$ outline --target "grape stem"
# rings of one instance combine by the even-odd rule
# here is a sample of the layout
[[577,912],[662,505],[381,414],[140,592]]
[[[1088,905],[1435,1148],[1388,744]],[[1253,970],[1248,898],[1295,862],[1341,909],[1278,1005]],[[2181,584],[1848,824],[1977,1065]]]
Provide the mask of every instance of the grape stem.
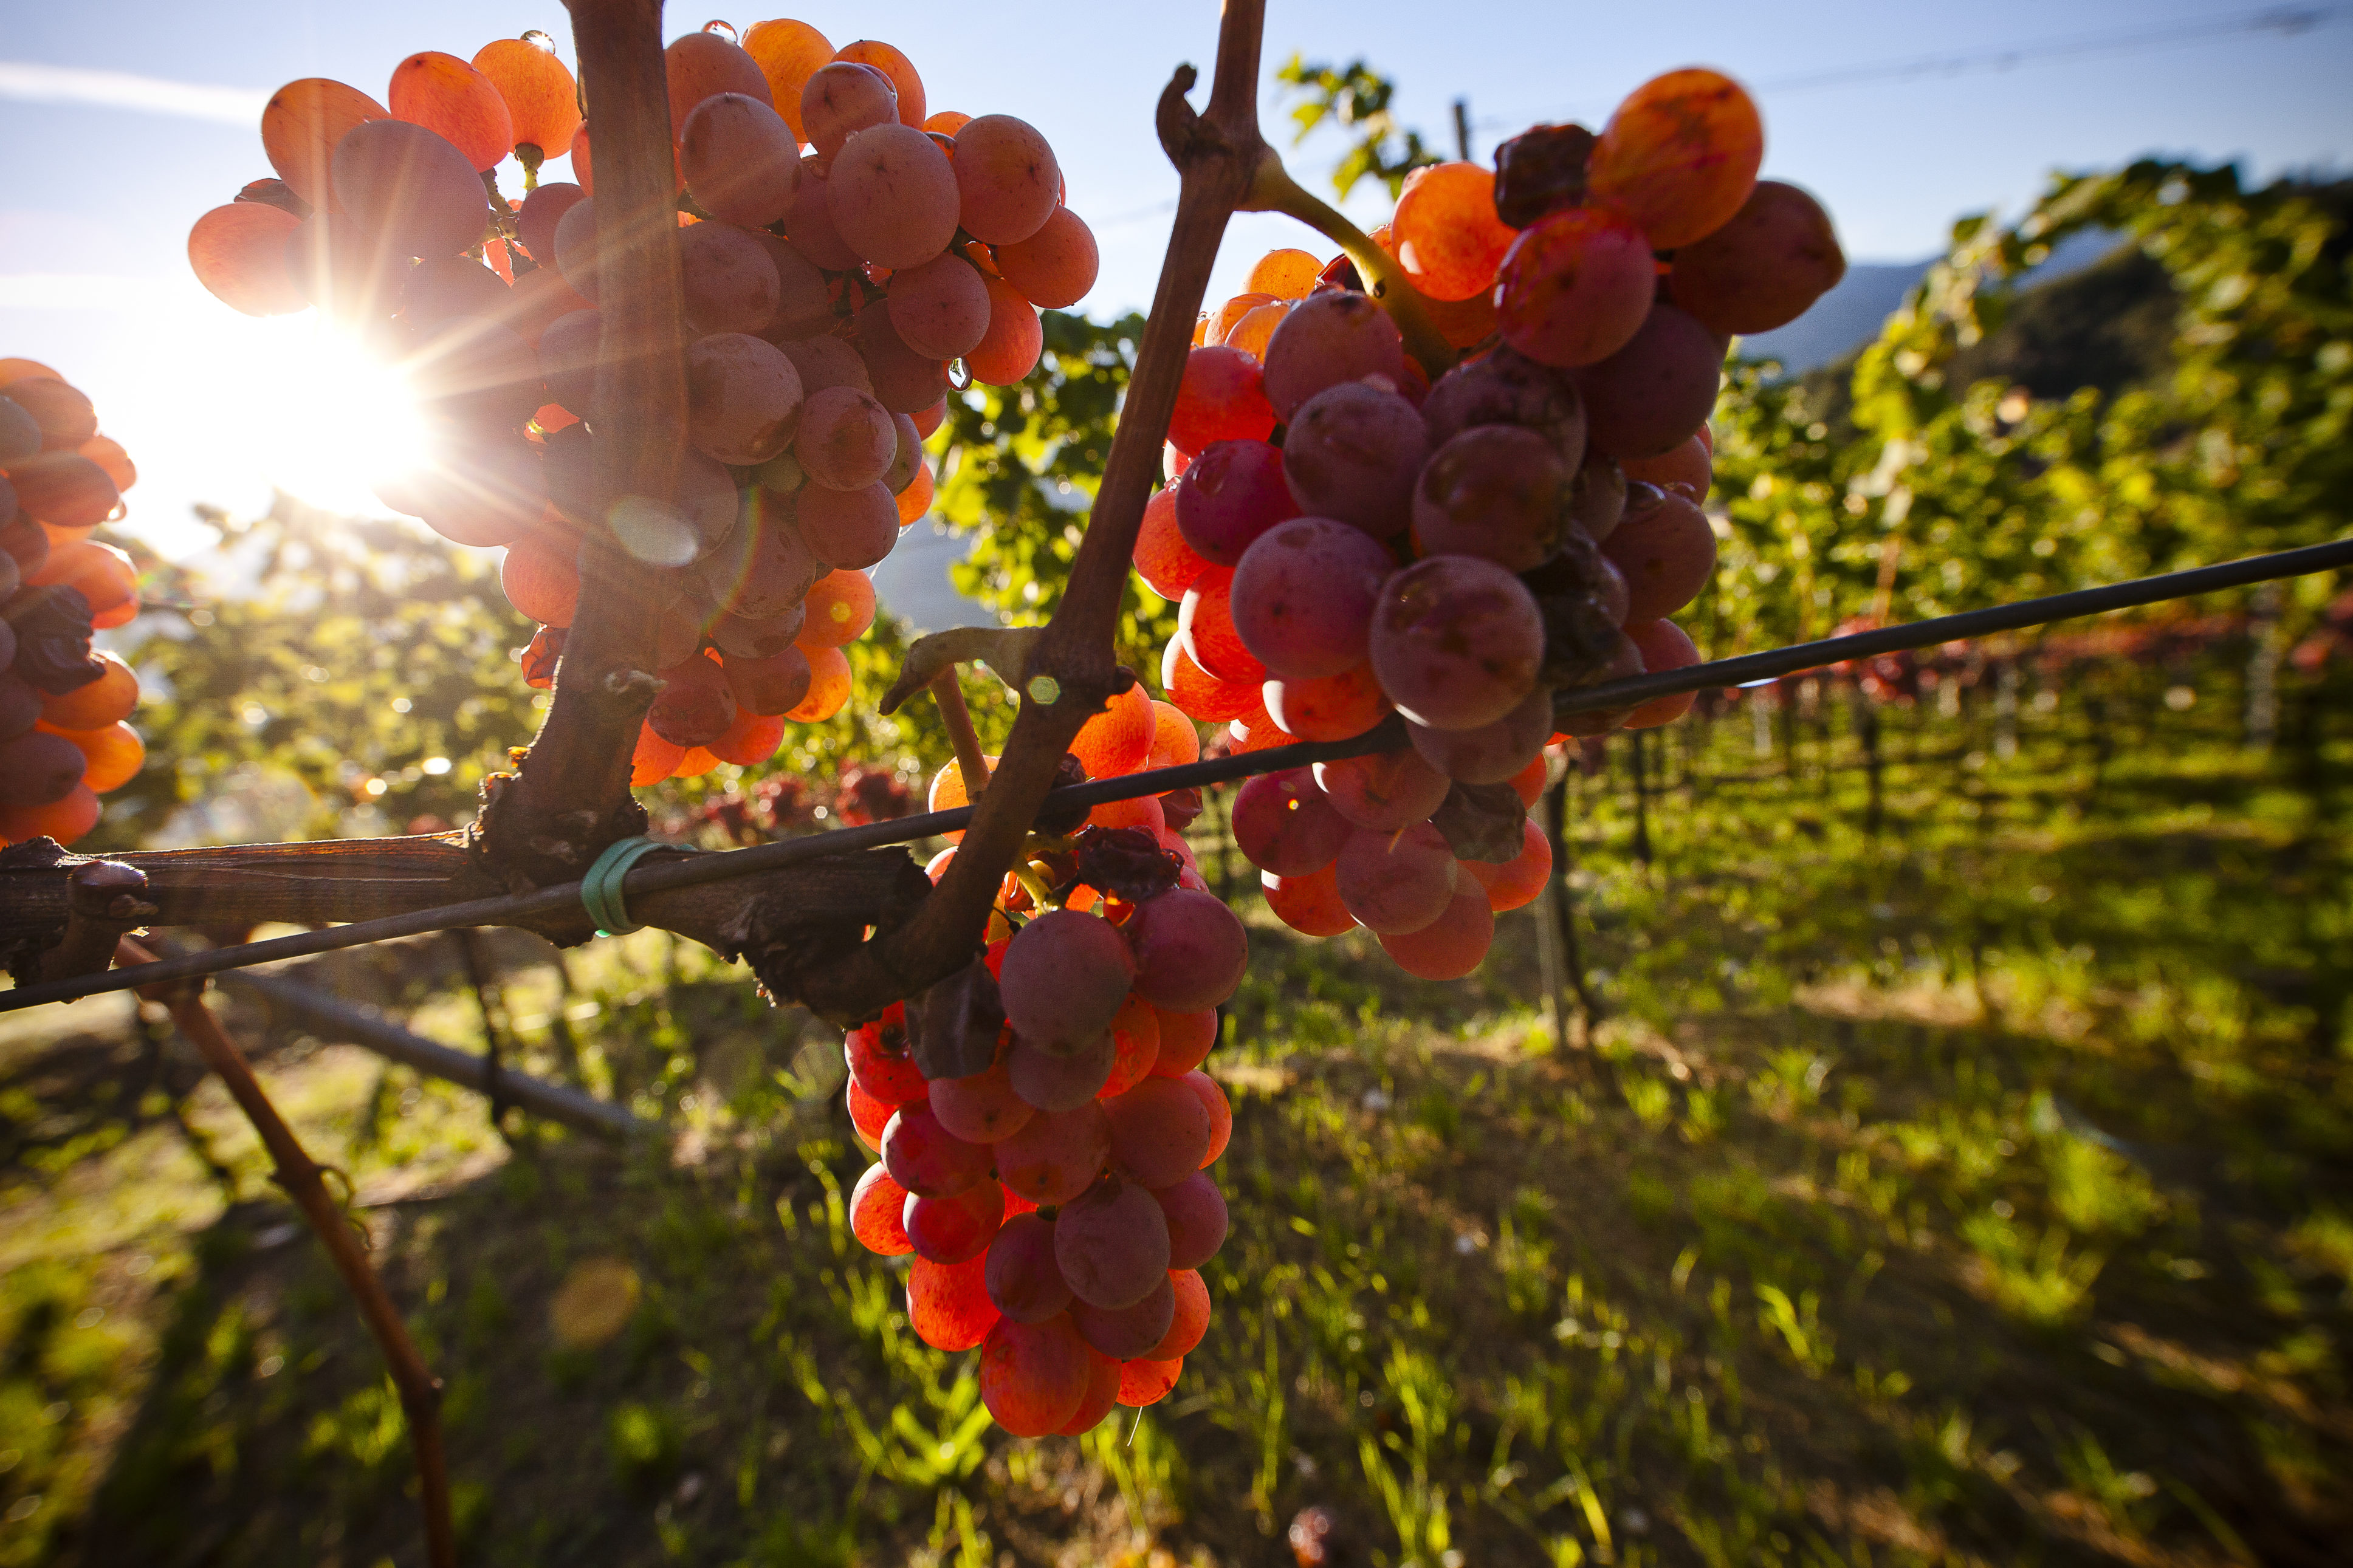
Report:
[[976,798],[987,786],[989,777],[989,765],[967,710],[955,666],[952,665],[934,677],[928,687],[954,746],[967,799]]
[[1342,247],[1356,268],[1369,294],[1383,307],[1400,331],[1407,350],[1433,381],[1452,366],[1460,356],[1430,321],[1424,300],[1395,259],[1339,211],[1299,185],[1270,148],[1256,171],[1250,196],[1241,210],[1279,212],[1303,221]]

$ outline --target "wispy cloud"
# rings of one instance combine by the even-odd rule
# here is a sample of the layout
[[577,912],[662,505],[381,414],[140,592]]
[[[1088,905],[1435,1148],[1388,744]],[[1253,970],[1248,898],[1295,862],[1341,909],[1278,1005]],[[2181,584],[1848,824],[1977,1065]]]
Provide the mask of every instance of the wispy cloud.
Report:
[[175,81],[122,72],[78,68],[37,62],[0,60],[0,99],[43,102],[79,104],[247,125],[257,123],[269,96],[266,90]]
[[0,275],[0,310],[10,310],[131,311],[152,310],[160,305],[175,302],[174,295],[184,292],[172,282],[150,278],[60,274]]

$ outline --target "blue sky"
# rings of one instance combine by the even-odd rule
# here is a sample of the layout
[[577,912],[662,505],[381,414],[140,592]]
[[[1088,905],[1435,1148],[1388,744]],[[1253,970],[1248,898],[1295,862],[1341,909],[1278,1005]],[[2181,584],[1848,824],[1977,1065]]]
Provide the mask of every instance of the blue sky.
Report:
[[[1331,4],[1273,0],[1265,54],[1270,72],[1294,51],[1341,65],[1358,57],[1398,79],[1400,114],[1445,146],[1455,97],[1468,98],[1477,154],[1536,119],[1602,119],[1617,98],[1651,73],[1688,63],[1715,64],[1752,84],[1766,112],[1768,173],[1805,184],[1827,199],[1852,258],[1912,260],[1938,249],[1955,216],[2029,203],[2052,169],[2107,166],[2149,151],[2244,161],[2256,174],[2345,167],[2353,133],[2353,5],[2293,5],[2308,26],[2248,26],[2281,8],[2204,0],[2081,0],[2065,5],[1989,0],[1966,7],[1881,3],[1631,5]],[[283,481],[330,505],[359,500],[347,454],[369,417],[331,385],[338,372],[296,322],[254,323],[209,300],[187,278],[183,247],[189,222],[267,170],[251,112],[273,87],[301,75],[336,76],[381,98],[392,65],[419,47],[470,56],[486,39],[543,26],[570,47],[560,5],[417,0],[396,6],[128,0],[104,10],[5,0],[0,13],[0,142],[13,151],[0,189],[0,352],[44,359],[86,389],[143,470],[131,520],[169,548],[200,541],[181,521],[196,500],[255,509]],[[1210,58],[1218,9],[1207,0],[1106,5],[1037,0],[1018,7],[910,1],[870,10],[828,2],[793,10],[839,42],[881,35],[912,54],[937,107],[1017,113],[1041,127],[1062,157],[1072,205],[1096,227],[1105,261],[1090,310],[1139,309],[1149,300],[1176,184],[1149,132],[1152,100],[1176,62]],[[1288,219],[1255,216],[1236,222],[1212,291],[1219,298],[1264,247],[1313,241]],[[1338,145],[1327,135],[1289,153],[1295,171],[1319,183]],[[114,72],[215,90],[174,94],[59,72]],[[105,100],[168,97],[179,111],[153,113]],[[1271,139],[1288,144],[1282,104],[1264,94]],[[1367,185],[1350,209],[1367,223],[1383,216]],[[670,35],[701,25],[708,13],[679,10]]]

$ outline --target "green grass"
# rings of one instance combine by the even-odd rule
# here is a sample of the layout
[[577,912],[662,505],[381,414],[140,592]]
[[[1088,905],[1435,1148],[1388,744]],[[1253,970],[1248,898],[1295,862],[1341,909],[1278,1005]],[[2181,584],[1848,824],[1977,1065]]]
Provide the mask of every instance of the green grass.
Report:
[[[587,1083],[671,1124],[675,1144],[628,1158],[519,1122],[503,1143],[473,1098],[342,1050],[280,1040],[262,1071],[316,1152],[351,1172],[385,1271],[439,1375],[470,1563],[1272,1563],[1303,1507],[1329,1508],[1356,1561],[1384,1563],[2201,1563],[2327,1561],[2350,1524],[2353,1252],[2346,741],[2254,758],[2234,745],[2227,671],[2184,713],[2152,700],[2176,673],[2091,675],[2125,733],[2098,759],[2073,685],[2003,759],[1984,717],[1889,716],[1886,826],[1865,836],[1863,779],[1838,715],[1798,722],[1798,765],[1753,754],[1746,715],[1671,739],[1650,867],[1633,866],[1624,769],[1576,785],[1579,932],[1610,1016],[1565,1053],[1538,1013],[1533,915],[1507,916],[1487,967],[1453,987],[1406,980],[1361,941],[1293,942],[1250,908],[1257,956],[1217,1058],[1237,1115],[1221,1172],[1234,1229],[1208,1274],[1217,1316],[1169,1401],[1077,1439],[1009,1442],[979,1412],[972,1358],[931,1352],[906,1330],[896,1267],[857,1247],[842,1204],[863,1163],[838,1105],[838,1038],[757,1003],[738,975],[649,932],[510,976],[506,999],[532,1069]],[[404,1425],[371,1345],[225,1102],[121,1013],[1,1039],[0,1563],[406,1563],[419,1561]],[[470,997],[390,986],[430,1034],[478,1038]]]

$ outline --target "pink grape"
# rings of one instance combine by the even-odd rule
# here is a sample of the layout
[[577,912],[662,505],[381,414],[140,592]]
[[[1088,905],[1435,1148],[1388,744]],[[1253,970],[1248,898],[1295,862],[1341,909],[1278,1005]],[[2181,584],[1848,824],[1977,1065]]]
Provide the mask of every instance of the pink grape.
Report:
[[1211,1139],[1208,1110],[1187,1086],[1170,1078],[1148,1078],[1125,1093],[1103,1101],[1110,1133],[1110,1157],[1113,1167],[1149,1189],[1173,1186],[1198,1170]]
[[1578,473],[1573,493],[1572,510],[1577,525],[1597,544],[1608,540],[1623,518],[1628,492],[1628,480],[1618,459],[1590,451]]
[[1279,523],[1254,541],[1236,567],[1227,593],[1236,635],[1263,669],[1284,680],[1315,680],[1340,675],[1366,660],[1374,616],[1384,586],[1395,571],[1395,559],[1388,548],[1359,529],[1325,517],[1303,517]]
[[1501,720],[1472,730],[1440,731],[1409,722],[1406,731],[1416,751],[1447,777],[1464,784],[1501,784],[1514,777],[1539,756],[1554,731],[1552,692],[1540,687]]
[[794,245],[817,267],[839,272],[859,267],[860,258],[840,235],[832,219],[829,195],[828,158],[814,152],[804,158],[795,200],[784,221],[785,232]]
[[1655,268],[1649,241],[1624,216],[1606,209],[1578,206],[1548,215],[1525,229],[1508,250],[1497,271],[1495,296],[1499,326],[1509,345],[1540,363],[1560,368],[1592,364],[1622,350],[1635,338],[1656,292]]
[[902,1256],[913,1250],[902,1217],[911,1195],[892,1178],[880,1163],[870,1166],[856,1184],[849,1205],[852,1232],[868,1249],[882,1256]]
[[1120,929],[1095,916],[1067,910],[1050,910],[1029,921],[1013,938],[1006,951],[998,981],[1008,1018],[1018,1036],[1041,1050],[1069,1054],[1086,1048],[1107,1031],[1128,994],[1138,966]]
[[1278,417],[1264,391],[1262,369],[1253,357],[1240,350],[1220,345],[1195,347],[1188,352],[1168,430],[1168,445],[1191,457],[1223,440],[1265,440],[1272,432]]
[[1198,1168],[1173,1184],[1155,1190],[1153,1195],[1161,1207],[1171,1237],[1171,1269],[1198,1269],[1217,1253],[1229,1232],[1228,1206],[1214,1181]]
[[598,268],[602,260],[600,236],[593,200],[583,200],[567,208],[555,226],[554,239],[554,262],[566,284],[593,303],[598,297]]
[[1426,980],[1443,981],[1463,978],[1478,967],[1493,942],[1494,917],[1484,889],[1467,877],[1463,885],[1435,921],[1411,932],[1379,934],[1378,941],[1392,959],[1408,973]]
[[600,354],[601,312],[595,310],[567,311],[543,329],[536,352],[549,400],[585,418],[589,414]]
[[756,332],[769,324],[777,308],[779,285],[775,265],[765,247],[744,230],[722,222],[696,224],[681,232],[678,243],[682,301],[688,324],[699,332]]
[[801,418],[803,402],[800,378],[788,358],[765,341],[747,334],[727,333],[702,337],[688,347],[686,361],[690,440],[705,454],[723,463],[749,466],[765,461],[788,447]]
[[[1690,637],[1672,621],[1658,620],[1629,624],[1626,630],[1641,655],[1645,673],[1665,672],[1700,663],[1701,654]],[[1656,698],[1635,708],[1624,718],[1625,728],[1635,729],[1656,727],[1682,717],[1694,703],[1697,694],[1688,692]]]
[[982,1346],[978,1380],[982,1401],[1001,1427],[1016,1436],[1037,1437],[1053,1434],[1076,1414],[1092,1381],[1094,1358],[1067,1315],[1032,1325],[1000,1319]]
[[1767,331],[1794,321],[1845,275],[1846,263],[1829,216],[1812,196],[1795,186],[1778,181],[1758,181],[1737,214],[1712,233],[1678,249],[1667,282],[1675,302],[1716,332],[1748,334]]
[[1301,514],[1285,479],[1283,451],[1261,440],[1227,440],[1211,443],[1187,468],[1183,479],[1168,489],[1175,496],[1176,521],[1185,540],[1201,559],[1223,566],[1236,566],[1250,545],[1273,525]]
[[1025,1103],[1045,1111],[1066,1111],[1094,1099],[1109,1079],[1116,1055],[1116,1040],[1109,1028],[1071,1052],[1053,1052],[1032,1044],[1017,1033],[1006,1062],[1010,1086]]
[[993,248],[1003,279],[1038,307],[1059,310],[1074,305],[1089,292],[1097,278],[1100,265],[1099,250],[1092,230],[1065,207],[1057,207],[1038,232],[1027,240]]
[[828,206],[840,238],[865,261],[892,268],[913,268],[942,254],[956,235],[958,205],[956,177],[946,155],[926,132],[893,121],[854,132],[834,157],[828,178]]
[[916,414],[940,401],[948,390],[946,361],[923,356],[907,345],[891,321],[888,300],[878,300],[860,310],[855,319],[856,344],[871,377],[871,390],[884,407],[894,413]]
[[1105,1099],[1125,1092],[1149,1074],[1158,1059],[1161,1030],[1161,1015],[1151,1005],[1131,994],[1114,1019],[1111,1031],[1115,1047],[1111,1074],[1096,1093]]
[[998,1179],[1012,1192],[1039,1205],[1067,1203],[1083,1192],[1102,1170],[1108,1152],[1108,1127],[1100,1102],[1091,1100],[1065,1112],[1039,1112],[1014,1134],[993,1146]]
[[972,1143],[992,1144],[1012,1135],[1029,1121],[1033,1109],[1016,1091],[1008,1060],[1001,1053],[999,1060],[979,1074],[933,1080],[926,1086],[934,1114],[949,1132]]
[[909,1322],[920,1338],[932,1348],[956,1353],[980,1345],[1001,1318],[986,1292],[984,1258],[976,1258],[956,1265],[940,1265],[917,1257],[909,1273],[907,1289]]
[[547,182],[525,196],[516,214],[516,226],[522,247],[541,266],[552,266],[555,263],[554,238],[556,226],[570,207],[587,197],[582,186],[569,182]]
[[1563,461],[1556,446],[1533,429],[1496,424],[1464,430],[1438,449],[1421,470],[1412,499],[1413,542],[1420,553],[1474,555],[1519,574],[1539,565],[1553,552],[1569,522],[1575,470]]
[[861,571],[884,560],[897,541],[900,526],[895,500],[879,481],[853,490],[839,490],[811,484],[798,493],[797,521],[804,540],[819,559],[839,569]]
[[1454,894],[1455,859],[1443,836],[1425,822],[1395,833],[1358,830],[1343,847],[1335,864],[1335,881],[1342,901],[1354,918],[1377,934],[1399,934],[1419,930],[1442,916]]
[[1424,423],[1410,403],[1398,394],[1361,381],[1330,386],[1311,398],[1293,414],[1283,449],[1283,474],[1293,496],[1303,511],[1346,521],[1382,540],[1403,533],[1411,520],[1415,481],[1429,450]]
[[1198,1345],[1204,1335],[1211,1314],[1211,1302],[1206,1285],[1197,1269],[1172,1268],[1171,1278],[1176,1300],[1171,1328],[1161,1342],[1140,1360],[1161,1362],[1181,1358]]
[[1409,749],[1314,764],[1314,777],[1335,811],[1360,828],[1390,833],[1424,821],[1445,801],[1451,783],[1415,752]]
[[1573,470],[1584,460],[1587,446],[1585,411],[1573,377],[1504,345],[1479,358],[1457,365],[1435,382],[1420,408],[1433,448],[1443,445],[1469,429],[1490,426],[1515,426],[1533,430],[1551,441],[1565,465]]
[[871,395],[850,387],[830,387],[807,397],[793,447],[808,479],[827,489],[846,491],[861,489],[880,482],[890,467],[897,448],[897,430],[891,413]]
[[911,416],[895,412],[892,416],[896,437],[896,444],[891,466],[886,471],[882,481],[894,496],[903,494],[924,468],[925,461],[922,446],[923,438]]
[[989,294],[977,268],[951,251],[892,275],[886,289],[890,319],[903,342],[915,353],[929,359],[958,358],[977,345],[987,331],[990,318]]
[[801,379],[805,397],[812,397],[829,387],[847,386],[871,395],[873,385],[864,361],[851,345],[840,339],[828,336],[779,340],[776,345],[792,361]]
[[987,1177],[990,1157],[988,1146],[970,1143],[947,1131],[924,1101],[897,1109],[885,1127],[881,1142],[883,1159],[893,1179],[913,1194],[944,1196],[960,1193]]
[[780,220],[790,208],[798,187],[800,166],[799,148],[790,128],[771,105],[746,94],[723,92],[704,99],[686,116],[679,144],[679,163],[690,193],[704,211],[723,221],[757,228]]
[[871,67],[854,62],[832,61],[816,69],[805,85],[800,101],[801,125],[818,158],[832,160],[856,131],[898,122],[897,91],[888,77]]
[[1216,1043],[1219,1032],[1219,1015],[1213,1010],[1156,1010],[1160,1044],[1150,1073],[1155,1077],[1176,1078],[1199,1067]]
[[1029,123],[1008,115],[989,114],[969,121],[955,133],[954,170],[960,195],[961,226],[975,237],[993,246],[1017,244],[1033,237],[1057,209],[1062,180],[1058,163],[1045,137]]
[[1288,312],[1269,340],[1265,358],[1265,395],[1279,417],[1288,423],[1311,398],[1327,388],[1371,375],[1386,376],[1393,387],[1402,385],[1407,376],[1401,335],[1379,305],[1365,294],[1340,290],[1312,295]]
[[947,1196],[930,1196],[910,1194],[905,1200],[901,1222],[914,1253],[934,1262],[949,1265],[965,1263],[986,1253],[1004,1217],[1005,1192],[995,1181],[982,1181],[960,1193]]
[[1071,1321],[1087,1343],[1104,1355],[1128,1361],[1154,1348],[1166,1336],[1174,1322],[1176,1304],[1174,1284],[1166,1272],[1142,1300],[1125,1308],[1112,1310],[1098,1308],[1083,1300],[1075,1300],[1070,1310]]
[[735,618],[765,625],[791,617],[796,626],[782,639],[788,645],[797,634],[797,614],[809,591],[828,568],[806,543],[789,514],[765,507],[727,544],[698,566],[719,603]]
[[1652,621],[1672,614],[1692,602],[1714,574],[1717,543],[1709,521],[1698,506],[1683,496],[1639,484],[1630,492],[1626,518],[1601,548],[1603,556],[1623,573],[1627,587],[1625,619],[1629,622]]
[[1494,563],[1466,556],[1432,556],[1402,569],[1386,583],[1373,619],[1367,653],[1387,695],[1408,718],[1438,729],[1470,729],[1498,720],[1525,699],[1534,686],[1543,653],[1543,624],[1532,595],[1517,577]]
[[331,160],[332,187],[343,209],[385,248],[398,255],[431,258],[462,253],[480,242],[488,221],[486,197],[480,176],[458,147],[424,126],[395,119],[378,119],[353,125],[335,145]]
[[755,227],[743,231],[759,245],[776,270],[778,279],[777,305],[769,321],[759,330],[760,335],[781,347],[782,340],[826,333],[834,321],[834,311],[828,286],[819,267],[795,243]]
[[1728,342],[1671,303],[1655,305],[1633,339],[1615,354],[1580,368],[1576,376],[1588,412],[1590,444],[1620,460],[1650,458],[1668,451],[1690,437],[1705,423],[1715,404]]
[[1304,876],[1333,863],[1354,827],[1334,809],[1305,767],[1257,776],[1246,782],[1233,798],[1230,808],[1231,830],[1236,845],[1255,867],[1284,876]]
[[989,1299],[1005,1317],[1019,1322],[1039,1322],[1061,1313],[1071,1302],[1073,1297],[1054,1259],[1054,1223],[1033,1211],[1007,1218],[988,1246],[984,1277]]
[[1240,921],[1222,901],[1207,893],[1178,887],[1139,903],[1122,930],[1135,956],[1134,992],[1156,1006],[1182,1012],[1212,1008],[1226,1001],[1239,985],[1248,963],[1248,938]]
[[1334,868],[1328,867],[1305,876],[1286,878],[1271,872],[1261,873],[1261,889],[1270,909],[1284,924],[1301,934],[1315,937],[1333,937],[1356,928],[1356,922],[1338,899]]
[[1169,1235],[1163,1212],[1148,1189],[1115,1176],[1105,1177],[1063,1205],[1054,1224],[1056,1261],[1077,1299],[1097,1307],[1114,1310],[1134,1305],[1165,1281],[1169,1264]]

